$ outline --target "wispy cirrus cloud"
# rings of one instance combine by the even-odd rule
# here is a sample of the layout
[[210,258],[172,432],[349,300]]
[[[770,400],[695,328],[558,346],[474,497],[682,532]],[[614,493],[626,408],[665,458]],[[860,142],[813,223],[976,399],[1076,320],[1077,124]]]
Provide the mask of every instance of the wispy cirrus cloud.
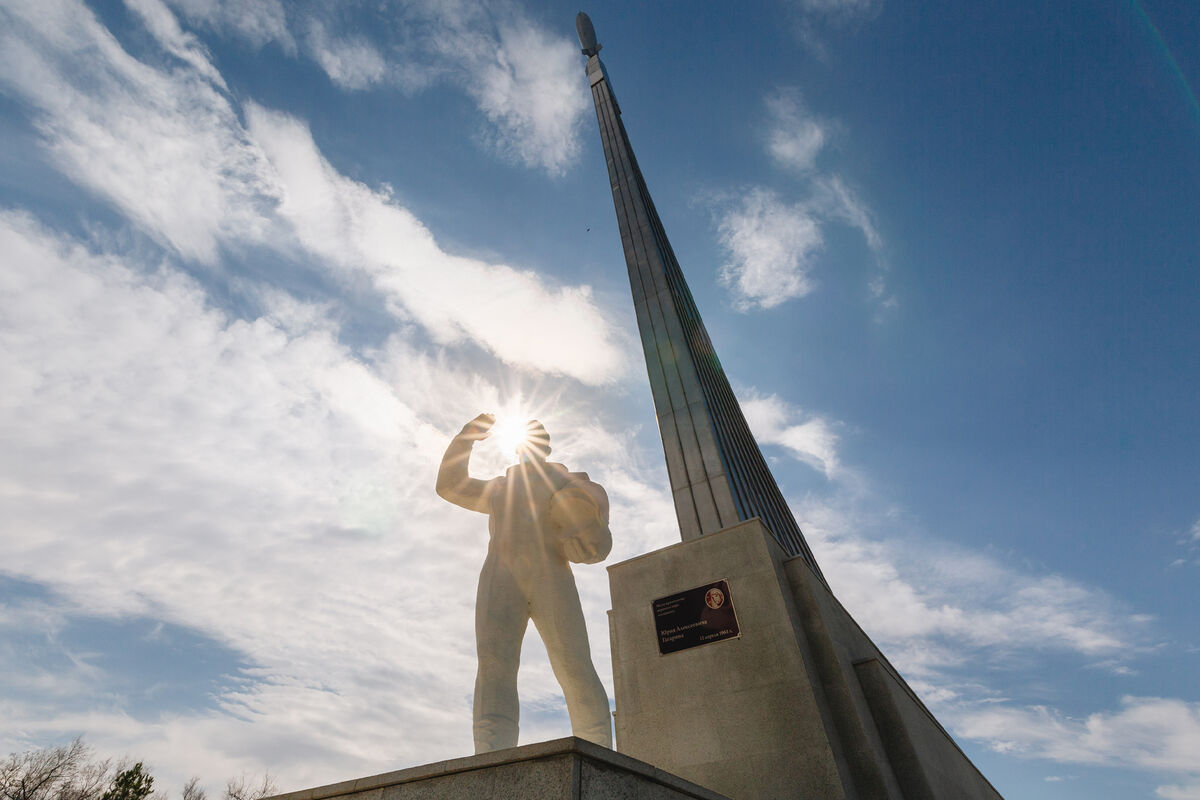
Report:
[[934,676],[946,687],[954,686],[954,669],[968,658],[981,658],[1020,669],[1020,653],[1053,652],[1073,654],[1083,665],[1104,664],[1110,673],[1150,650],[1152,619],[1134,613],[1102,591],[1060,575],[1024,572],[984,554],[953,548],[919,531],[898,509],[882,504],[862,482],[856,482],[827,497],[808,496],[797,508],[797,517],[838,597],[904,673],[923,682]]
[[1118,710],[1093,713],[1081,718],[1071,718],[1045,706],[985,709],[959,720],[958,728],[964,735],[989,741],[995,750],[1066,763],[1122,765],[1145,769],[1184,773],[1200,780],[1200,767],[1194,756],[1200,749],[1200,703],[1189,703],[1179,699],[1129,696],[1121,698]]
[[1135,612],[1103,591],[1060,574],[1021,568],[989,554],[956,547],[927,534],[903,510],[882,500],[867,477],[841,466],[835,422],[801,412],[777,397],[739,389],[748,420],[762,444],[782,446],[784,453],[832,476],[854,478],[832,482],[825,493],[811,492],[793,506],[798,520],[836,595],[944,724],[958,736],[1009,754],[1067,764],[1100,764],[1180,777],[1182,783],[1159,786],[1160,797],[1186,797],[1195,785],[1194,740],[1200,731],[1200,706],[1178,698],[1124,698],[1118,711],[1101,710],[1077,719],[1044,705],[1028,704],[1022,691],[1026,672],[1049,657],[1070,659],[1074,669],[1099,670],[1119,679],[1136,673],[1135,663],[1155,651],[1153,618]]
[[817,157],[829,138],[829,123],[814,116],[809,112],[798,90],[793,87],[779,88],[767,97],[766,103],[770,119],[767,138],[768,153],[781,165],[800,172],[807,172],[814,168]]
[[143,229],[187,258],[213,263],[223,240],[258,242],[266,238],[276,193],[256,148],[242,130],[233,107],[212,78],[214,72],[201,51],[162,16],[168,11],[149,1],[138,6],[171,53],[185,52],[187,69],[158,70],[130,56],[88,8],[71,0],[51,0],[43,4],[7,8],[8,21],[0,32],[0,87],[35,108],[34,122],[52,164],[83,187],[110,202]]
[[1176,568],[1191,564],[1200,565],[1200,519],[1197,519],[1177,540],[1177,544],[1183,549],[1183,554],[1170,562],[1169,568]]
[[126,0],[126,6],[139,16],[147,29],[165,50],[190,66],[203,77],[223,89],[227,88],[223,78],[211,62],[207,50],[196,36],[183,30],[175,16],[162,0]]
[[774,162],[801,179],[804,197],[796,201],[785,200],[782,192],[756,185],[718,200],[718,242],[729,258],[720,270],[720,280],[730,291],[737,310],[769,309],[811,293],[816,287],[814,272],[826,245],[825,229],[831,224],[846,225],[862,234],[876,268],[866,287],[868,296],[885,307],[894,307],[898,301],[888,293],[884,272],[884,244],[871,210],[840,174],[818,170],[817,161],[837,126],[810,113],[797,89],[784,86],[767,95],[766,104],[769,119],[765,147]]
[[[188,69],[158,70],[128,55],[88,9],[77,3],[61,0],[53,13],[18,10],[0,38],[0,85],[36,108],[35,122],[50,158],[63,173],[119,209],[147,233],[186,258],[213,264],[223,248],[268,247],[344,276],[365,272],[399,318],[416,318],[440,343],[474,342],[510,364],[600,384],[622,375],[625,365],[617,335],[586,286],[555,288],[528,270],[456,256],[441,249],[429,229],[386,194],[343,177],[321,156],[303,124],[248,103],[244,111],[252,127],[245,127],[202,50],[170,24],[170,11],[152,0],[137,0],[170,52],[186,52]],[[577,357],[586,347],[590,358]]]
[[365,36],[357,35],[330,36],[324,23],[317,19],[312,19],[309,24],[307,40],[311,48],[311,55],[334,83],[345,89],[362,90],[387,80],[389,68],[384,56]]
[[794,457],[823,473],[827,478],[835,477],[841,470],[837,449],[838,439],[835,429],[838,423],[818,415],[804,415],[775,394],[763,395],[753,389],[739,391],[741,408],[759,444],[782,446]]
[[827,27],[842,27],[868,21],[877,16],[883,6],[883,0],[790,0],[789,5],[793,15],[797,36],[811,54],[820,59],[828,61],[831,57],[828,47],[821,33],[821,29]]
[[579,151],[581,130],[587,106],[586,92],[580,91],[581,71],[578,48],[571,39],[548,32],[511,3],[446,3],[421,0],[392,0],[382,3],[350,2],[333,9],[320,2],[297,2],[284,8],[271,3],[248,21],[238,16],[235,3],[198,0],[170,0],[191,22],[244,39],[256,47],[275,39],[286,49],[314,60],[338,87],[353,91],[392,86],[411,93],[437,83],[450,83],[469,95],[488,121],[478,138],[497,154],[510,161],[558,175],[569,169]]
[[171,6],[193,24],[201,24],[209,28],[232,33],[255,47],[260,47],[276,42],[286,53],[293,54],[297,52],[297,43],[290,30],[288,13],[282,0],[169,0]]
[[926,533],[899,508],[882,500],[867,477],[844,465],[837,431],[844,426],[836,420],[804,412],[774,394],[764,394],[752,387],[737,390],[743,408],[757,440],[836,479],[824,493],[811,493],[794,505],[796,516],[838,597],[904,673],[925,683],[934,677],[947,686],[955,684],[954,670],[962,664],[980,657],[1018,669],[1022,653],[1051,652],[1074,654],[1083,665],[1118,675],[1129,674],[1128,664],[1151,649],[1152,618],[1132,612],[1103,591],[1058,574],[1023,571],[986,554],[953,547]]
[[551,288],[534,272],[448,254],[440,248],[429,230],[408,211],[396,205],[388,195],[340,175],[320,154],[306,126],[291,116],[247,104],[248,130],[265,154],[282,193],[278,211],[305,248],[324,263],[352,272],[364,270],[397,313],[418,320],[439,343],[448,344],[466,340],[482,344],[507,363],[595,382],[610,381],[624,372],[624,355],[615,343],[616,334],[586,287]]
[[1046,658],[1067,658],[1066,670],[1096,668],[1119,678],[1131,673],[1130,665],[1154,651],[1153,620],[1130,610],[1103,591],[1061,575],[1023,569],[987,554],[962,550],[916,532],[901,510],[881,505],[861,481],[830,497],[809,496],[796,507],[797,517],[836,595],[939,719],[960,740],[970,740],[1007,755],[1060,763],[1132,768],[1157,776],[1159,797],[1189,797],[1200,783],[1194,755],[1200,735],[1200,705],[1181,698],[1125,697],[1117,710],[1101,710],[1076,718],[1043,703],[1032,703],[1022,687],[1039,681]]
[[858,17],[869,16],[877,13],[882,5],[882,0],[792,0],[792,4],[803,12],[816,15],[826,15],[834,17]]
[[1126,696],[1121,699],[1119,708],[1090,714],[1084,717],[1071,717],[1045,706],[983,708],[964,714],[956,720],[955,729],[961,735],[986,742],[995,751],[1067,764],[1120,766],[1173,775],[1184,783],[1159,785],[1155,794],[1165,798],[1191,798],[1200,795],[1200,767],[1195,756],[1200,750],[1200,704],[1172,698]]
[[[461,753],[468,742],[474,576],[486,542],[486,523],[439,502],[429,489],[442,446],[462,421],[507,399],[506,392],[482,376],[495,361],[601,384],[621,373],[623,357],[586,287],[553,287],[531,271],[454,256],[386,192],[345,178],[322,156],[303,122],[252,104],[235,109],[205,51],[157,4],[145,0],[136,9],[171,64],[162,70],[130,56],[87,8],[76,2],[9,9],[0,37],[0,87],[26,102],[50,163],[162,245],[167,255],[108,252],[46,229],[24,213],[0,213],[0,339],[3,343],[0,478],[7,532],[4,572],[52,590],[51,619],[142,618],[179,627],[237,656],[239,668],[198,705],[144,717],[135,710],[141,692],[103,665],[113,652],[80,652],[67,643],[47,654],[46,670],[0,645],[1,672],[21,675],[21,686],[0,682],[1,745],[12,751],[69,738],[82,730],[106,753],[143,755],[170,786],[197,772],[216,777],[269,767],[300,786]],[[232,280],[245,317],[222,311],[203,286],[171,263],[177,258],[210,266],[205,276],[219,284],[226,253],[264,247],[283,257],[280,268],[326,272],[351,295],[363,284],[393,313],[394,332],[378,350],[354,353],[340,339],[341,294],[308,303],[250,280]],[[617,552],[634,553],[663,544],[670,500],[649,488],[618,436],[601,433],[587,402],[566,402],[576,415],[542,417],[557,432],[559,453],[587,452],[587,468],[608,485],[615,519],[628,518]],[[529,708],[543,708],[525,736],[550,739],[568,730],[549,664],[536,644],[529,646],[521,686]],[[581,570],[578,580],[604,674],[606,584],[602,570]],[[500,469],[505,457],[483,449],[478,468]],[[505,324],[496,321],[496,298],[508,301]],[[535,336],[514,319],[543,326]],[[587,360],[569,349],[586,341]]]
[[[345,770],[371,771],[461,754],[469,738],[474,583],[486,546],[486,520],[443,503],[431,490],[441,450],[462,421],[509,398],[486,374],[415,347],[402,331],[372,353],[355,353],[340,342],[330,311],[277,294],[262,297],[262,315],[243,319],[216,308],[203,287],[170,264],[95,250],[15,212],[2,212],[0,238],[7,265],[0,275],[0,434],[6,443],[0,461],[6,524],[5,573],[52,589],[55,597],[0,610],[0,628],[43,618],[59,626],[72,617],[141,618],[180,627],[236,653],[243,666],[201,707],[140,716],[103,664],[111,652],[84,657],[58,681],[28,683],[0,700],[6,724],[0,743],[11,750],[88,731],[90,741],[108,753],[133,752],[157,764],[169,785],[198,770],[215,777],[269,766],[296,787],[342,778]],[[544,418],[565,461],[585,467],[607,486],[619,530],[616,559],[668,543],[671,502],[630,458],[623,433],[603,433],[595,411],[583,395],[566,397]],[[549,664],[536,645],[528,647],[521,691],[532,707],[552,708],[525,735],[546,738],[568,730]],[[606,577],[601,567],[577,570],[598,662],[606,668]],[[483,447],[475,469],[496,471],[505,458]],[[37,673],[9,659],[12,669],[33,680]],[[0,660],[18,657],[0,648]]]

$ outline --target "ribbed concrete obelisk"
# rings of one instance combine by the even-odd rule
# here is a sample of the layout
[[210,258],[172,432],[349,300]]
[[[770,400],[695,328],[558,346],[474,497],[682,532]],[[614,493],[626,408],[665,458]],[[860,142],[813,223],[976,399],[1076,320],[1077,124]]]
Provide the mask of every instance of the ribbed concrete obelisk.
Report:
[[609,567],[617,749],[737,800],[776,800],[780,798],[929,798],[997,800],[1001,797],[971,763],[894,668],[833,596],[751,433],[718,360],[634,156],[589,17],[580,12],[576,22],[601,136],[682,542]]
[[603,143],[618,222],[682,539],[686,541],[758,517],[788,554],[801,556],[819,576],[820,570],[753,437],[716,354],[657,213],[631,147],[599,51],[590,19],[580,12],[577,23]]

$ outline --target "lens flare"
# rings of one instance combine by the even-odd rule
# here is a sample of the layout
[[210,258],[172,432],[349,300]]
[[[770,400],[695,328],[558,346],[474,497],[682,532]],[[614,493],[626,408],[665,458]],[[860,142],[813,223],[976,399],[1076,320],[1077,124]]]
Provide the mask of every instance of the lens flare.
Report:
[[498,416],[492,429],[492,433],[501,451],[507,454],[515,453],[523,445],[527,442],[529,434],[527,427],[528,417],[517,415]]

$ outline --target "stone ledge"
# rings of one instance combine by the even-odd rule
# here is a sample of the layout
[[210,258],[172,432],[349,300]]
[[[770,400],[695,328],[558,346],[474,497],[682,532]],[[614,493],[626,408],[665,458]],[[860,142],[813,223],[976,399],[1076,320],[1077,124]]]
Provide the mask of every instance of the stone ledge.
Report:
[[494,790],[499,798],[531,797],[570,800],[604,800],[629,798],[729,800],[721,795],[638,760],[575,737],[568,737],[474,756],[453,759],[278,795],[266,800],[324,800],[358,795],[364,800],[392,800],[464,797],[473,800],[484,800]]

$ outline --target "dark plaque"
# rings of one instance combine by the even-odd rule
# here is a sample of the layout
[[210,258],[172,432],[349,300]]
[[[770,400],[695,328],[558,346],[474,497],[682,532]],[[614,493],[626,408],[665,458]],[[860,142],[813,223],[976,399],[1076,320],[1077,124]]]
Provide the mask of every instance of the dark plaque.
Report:
[[652,607],[657,633],[660,653],[665,655],[697,646],[740,636],[731,596],[726,580],[721,580],[652,601]]

